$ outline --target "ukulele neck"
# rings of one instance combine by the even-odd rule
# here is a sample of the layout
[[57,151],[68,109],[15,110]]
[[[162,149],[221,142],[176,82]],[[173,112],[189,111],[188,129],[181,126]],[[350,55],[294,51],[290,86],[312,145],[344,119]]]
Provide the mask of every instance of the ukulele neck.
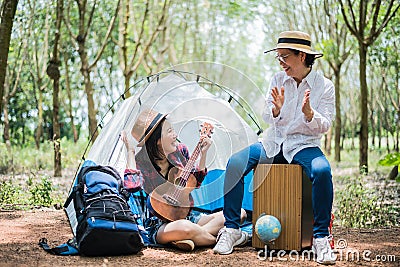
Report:
[[197,159],[200,154],[201,148],[201,141],[199,141],[194,150],[186,165],[183,170],[182,174],[181,179],[183,179],[186,181],[187,181],[195,163]]

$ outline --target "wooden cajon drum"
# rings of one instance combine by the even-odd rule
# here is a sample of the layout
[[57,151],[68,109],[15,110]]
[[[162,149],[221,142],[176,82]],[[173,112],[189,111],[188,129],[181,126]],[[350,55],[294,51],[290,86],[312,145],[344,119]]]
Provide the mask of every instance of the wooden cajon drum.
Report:
[[[252,221],[254,226],[258,218],[262,213],[275,216],[281,223],[281,231],[280,235],[272,244],[268,244],[269,249],[282,250],[295,250],[299,251],[304,248],[311,246],[312,236],[313,216],[311,194],[312,187],[311,182],[302,170],[301,165],[287,164],[261,164],[256,167],[253,180],[253,210]],[[255,233],[253,226],[252,246],[256,248],[264,248],[265,244],[261,241]]]

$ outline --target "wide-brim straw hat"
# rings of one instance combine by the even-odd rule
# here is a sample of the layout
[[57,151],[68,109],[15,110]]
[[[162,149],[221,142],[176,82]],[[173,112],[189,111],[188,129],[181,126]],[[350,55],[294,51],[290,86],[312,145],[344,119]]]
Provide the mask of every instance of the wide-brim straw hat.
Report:
[[146,140],[149,138],[156,128],[163,120],[168,114],[163,114],[150,109],[149,110],[145,110],[140,113],[136,120],[131,132],[132,136],[137,140],[138,144],[139,147],[143,146]]
[[323,56],[323,54],[318,52],[313,51],[311,48],[311,38],[309,34],[299,31],[284,31],[279,34],[277,46],[274,48],[266,51],[263,53],[269,53],[267,52],[275,51],[278,49],[292,49],[300,51],[309,54],[315,55],[315,59]]

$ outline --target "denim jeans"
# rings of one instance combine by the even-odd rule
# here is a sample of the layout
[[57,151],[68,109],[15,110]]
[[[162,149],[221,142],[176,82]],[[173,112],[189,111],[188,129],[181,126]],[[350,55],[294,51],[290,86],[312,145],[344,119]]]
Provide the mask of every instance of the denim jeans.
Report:
[[[241,209],[244,192],[244,181],[243,177],[247,174],[258,164],[286,164],[288,163],[283,156],[282,151],[273,158],[268,158],[262,144],[257,142],[232,155],[228,161],[225,173],[224,192],[224,207],[223,211],[225,219],[225,227],[239,229]],[[312,201],[314,218],[313,233],[315,238],[327,236],[329,235],[328,229],[331,217],[331,213],[333,198],[333,189],[331,169],[329,162],[318,147],[310,147],[299,151],[294,157],[291,163],[301,165],[303,169],[312,182]]]

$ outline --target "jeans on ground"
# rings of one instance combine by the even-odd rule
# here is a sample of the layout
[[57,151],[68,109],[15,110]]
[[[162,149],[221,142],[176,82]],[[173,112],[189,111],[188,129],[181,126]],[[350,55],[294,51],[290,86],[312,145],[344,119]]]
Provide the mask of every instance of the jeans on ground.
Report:
[[[242,202],[244,193],[244,181],[243,177],[249,173],[257,164],[286,164],[288,163],[283,156],[282,151],[273,158],[268,158],[261,143],[257,142],[232,155],[228,161],[225,174],[224,191],[224,207],[223,211],[225,219],[225,227],[239,229]],[[310,147],[299,151],[294,157],[291,163],[301,165],[303,169],[312,182],[312,200],[314,219],[313,233],[315,238],[327,236],[329,235],[328,229],[331,217],[331,213],[333,198],[333,189],[331,169],[328,161],[318,147]]]

